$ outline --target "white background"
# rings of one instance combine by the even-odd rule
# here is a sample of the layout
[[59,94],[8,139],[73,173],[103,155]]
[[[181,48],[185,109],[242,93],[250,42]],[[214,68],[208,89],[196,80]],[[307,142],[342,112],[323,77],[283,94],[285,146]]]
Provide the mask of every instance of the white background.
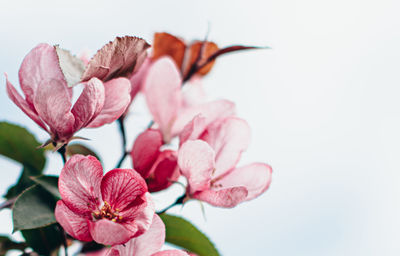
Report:
[[[240,116],[248,120],[253,132],[252,144],[243,157],[241,164],[257,161],[269,162],[274,169],[272,185],[267,193],[257,199],[232,209],[206,208],[206,221],[197,202],[188,203],[182,210],[178,207],[170,212],[181,213],[190,219],[213,240],[223,255],[400,255],[400,77],[400,22],[398,1],[339,0],[335,1],[302,0],[226,1],[38,1],[2,1],[0,8],[0,71],[8,73],[12,82],[18,86],[17,72],[24,55],[39,42],[57,44],[76,53],[88,48],[93,52],[118,35],[139,35],[151,42],[153,31],[166,31],[191,39],[204,37],[209,23],[211,32],[209,38],[222,46],[234,43],[272,46],[273,50],[257,51],[234,54],[220,58],[212,72],[204,82],[207,90],[214,98],[225,98],[236,101]],[[79,134],[93,139],[86,143],[102,155],[106,170],[111,170],[120,155],[120,141],[115,123],[96,130],[85,130]],[[0,118],[29,127],[42,142],[48,137],[6,97],[4,76],[0,88]],[[5,192],[18,176],[19,165],[0,157],[0,193]],[[135,135],[147,122],[143,108],[134,106],[129,117],[129,135],[131,144]],[[11,233],[10,213],[4,210],[0,215],[0,233]],[[53,154],[47,166],[47,173],[59,173],[61,166],[60,156]],[[160,206],[169,204],[160,196],[155,199]],[[182,190],[178,187],[167,192],[177,196]]]

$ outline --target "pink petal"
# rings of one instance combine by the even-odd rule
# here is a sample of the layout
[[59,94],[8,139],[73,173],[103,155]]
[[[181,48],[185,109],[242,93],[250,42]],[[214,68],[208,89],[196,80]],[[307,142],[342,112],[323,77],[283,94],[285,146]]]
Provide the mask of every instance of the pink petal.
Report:
[[124,78],[117,78],[104,83],[105,93],[105,98],[104,105],[100,113],[95,118],[87,127],[98,127],[103,125],[107,123],[110,123],[118,119],[125,111],[129,104],[131,99],[130,95],[131,85],[128,79]]
[[[42,81],[57,80],[64,81],[61,83],[67,87],[64,76],[60,67],[57,53],[55,47],[47,44],[39,44],[27,54],[22,63],[19,72],[19,76],[20,84],[21,88],[26,96],[26,100],[30,106],[35,102],[35,94],[37,89]],[[70,100],[72,95],[72,90],[67,89],[68,100]]]
[[172,185],[174,181],[178,181],[180,174],[179,169],[177,163],[177,159],[176,152],[171,150],[166,150],[160,153],[158,158],[155,162],[151,171],[151,178],[147,179],[148,188],[150,192],[157,192],[165,189]]
[[64,203],[72,210],[77,213],[86,214],[90,214],[91,211],[97,209],[97,208],[101,202],[100,186],[103,173],[102,167],[99,161],[95,157],[91,156],[73,155],[67,162],[61,172],[59,179],[59,190]]
[[90,233],[94,241],[101,244],[108,245],[114,245],[123,244],[129,241],[133,235],[133,234],[122,225],[118,223],[111,221],[107,219],[101,219],[94,222],[89,220],[89,225]]
[[225,100],[216,100],[218,101],[213,101],[203,104],[187,108],[181,109],[176,120],[173,125],[172,130],[172,136],[176,136],[182,131],[186,124],[190,122],[194,117],[200,114],[207,119],[205,119],[206,126],[207,126],[219,119],[234,115],[235,111],[235,106],[233,102]]
[[180,147],[178,155],[178,164],[180,169],[182,173],[188,180],[190,191],[192,193],[209,189],[210,185],[211,177],[214,170],[215,162],[214,163],[215,154],[211,147],[205,142],[200,140],[193,141],[187,141]]
[[80,96],[73,107],[71,111],[75,117],[75,122],[74,129],[78,130],[83,127],[84,127],[94,119],[100,112],[103,108],[105,97],[104,87],[102,82],[98,78],[93,78],[84,84],[84,88]]
[[38,86],[36,92],[34,100],[34,105],[36,110],[40,117],[50,128],[52,132],[56,134],[62,139],[66,139],[73,134],[74,130],[73,129],[75,119],[71,111],[71,103],[66,84],[65,80],[43,80]]
[[242,152],[246,150],[250,142],[250,128],[247,123],[247,122],[242,119],[234,117],[229,117],[224,120],[220,123],[215,126],[211,125],[207,130],[207,134],[201,138],[204,140],[213,148],[216,153],[216,169],[214,177],[218,177],[236,166],[237,163],[240,159]]
[[133,161],[133,165],[135,170],[140,173],[143,178],[147,178],[151,169],[159,154],[159,150],[163,143],[162,140],[162,135],[160,131],[152,129],[148,129],[142,133],[137,137],[135,141],[132,149],[130,153]]
[[164,224],[158,215],[154,214],[150,228],[142,235],[138,237],[132,239],[124,245],[118,245],[113,247],[112,250],[118,251],[118,254],[114,255],[127,256],[148,256],[160,250],[164,243],[165,239],[165,228]]
[[235,206],[246,199],[248,193],[245,187],[240,186],[240,187],[225,188],[216,190],[206,190],[195,194],[190,197],[209,203],[214,206],[227,208],[231,208]]
[[201,136],[205,131],[207,127],[206,120],[207,119],[200,114],[196,116],[184,127],[184,128],[180,134],[179,137],[179,141],[180,145],[181,145],[188,140],[196,140],[200,138]]
[[151,255],[152,256],[189,256],[189,254],[184,251],[180,250],[164,250],[166,251],[161,251]]
[[130,77],[131,87],[131,101],[135,98],[136,94],[142,89],[144,80],[151,65],[151,58],[146,58],[145,60],[139,69],[137,73],[133,74],[131,78]]
[[72,211],[66,206],[62,200],[58,200],[55,210],[55,216],[57,221],[63,228],[68,234],[77,239],[83,241],[91,241],[93,240],[90,234],[86,216],[84,216],[77,214]]
[[30,106],[20,95],[14,87],[9,81],[7,75],[6,76],[6,82],[7,92],[10,99],[29,117],[41,127],[46,131],[48,131],[48,129],[44,123],[43,123],[34,109],[30,107]]
[[267,190],[271,182],[272,173],[272,169],[269,165],[261,163],[255,163],[238,168],[234,169],[216,183],[217,187],[219,184],[224,187],[230,187],[243,186],[248,190],[248,194],[245,200],[250,200],[258,196]]
[[163,57],[154,62],[149,69],[144,84],[144,92],[148,107],[153,116],[154,122],[158,124],[164,137],[164,141],[169,142],[171,138],[171,128],[177,116],[181,103],[181,84],[182,82],[179,71],[173,61],[168,57]]
[[101,182],[101,191],[103,200],[108,202],[114,209],[118,208],[122,212],[128,210],[132,207],[135,207],[145,202],[139,198],[147,192],[147,186],[143,178],[135,171],[131,169],[113,169],[105,174]]
[[183,107],[186,108],[193,106],[199,105],[205,103],[206,99],[206,92],[204,91],[204,87],[199,76],[195,76],[187,82],[184,88],[182,88]]

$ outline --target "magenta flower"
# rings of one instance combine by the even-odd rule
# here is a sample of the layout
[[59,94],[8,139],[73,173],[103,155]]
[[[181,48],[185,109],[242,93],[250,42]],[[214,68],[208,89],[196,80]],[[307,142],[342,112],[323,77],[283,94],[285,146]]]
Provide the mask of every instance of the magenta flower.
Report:
[[124,112],[130,101],[130,83],[128,79],[124,78],[118,78],[110,80],[104,83],[96,78],[92,78],[85,82],[83,82],[84,88],[77,101],[72,106],[72,88],[67,85],[66,77],[60,67],[59,58],[56,51],[56,48],[47,44],[40,44],[28,53],[24,59],[19,71],[19,79],[21,88],[25,96],[24,100],[7,78],[7,92],[11,100],[26,114],[51,136],[51,141],[62,145],[68,143],[76,132],[85,127],[98,127],[114,121]]
[[197,116],[187,125],[182,133],[181,138],[182,144],[178,153],[178,164],[182,173],[188,180],[187,197],[204,201],[212,205],[222,207],[233,207],[244,201],[250,200],[260,195],[270,186],[272,170],[269,165],[262,163],[254,163],[238,168],[236,166],[240,158],[243,151],[247,149],[250,138],[250,128],[244,120],[234,117],[230,117],[210,125],[206,125],[205,117]]
[[67,162],[61,172],[59,179],[59,189],[62,199],[58,201],[55,211],[56,220],[58,221],[68,234],[77,239],[83,241],[95,241],[102,244],[109,245],[115,245],[125,243],[134,237],[141,235],[150,227],[155,210],[144,180],[138,173],[131,169],[115,169],[108,172],[103,176],[103,171],[100,162],[95,158],[91,156],[74,155]]
[[[182,83],[181,75],[172,59],[168,57],[162,57],[151,64],[147,71],[143,86],[143,90],[147,103],[149,109],[155,122],[162,133],[164,142],[169,143],[171,139],[179,134],[187,123],[191,121],[196,115],[201,114],[205,117],[207,123],[212,123],[214,120],[234,114],[235,108],[232,102],[225,100],[217,100],[209,102],[204,102],[196,104],[188,103],[181,89]],[[189,87],[192,85],[186,85]]]
[[177,153],[172,150],[165,150],[161,151],[160,149],[163,144],[161,131],[153,129],[148,129],[139,135],[136,139],[130,154],[131,154],[134,169],[146,180],[150,192],[156,192],[167,188],[172,185],[173,181],[177,181],[180,175],[179,169],[177,165]]

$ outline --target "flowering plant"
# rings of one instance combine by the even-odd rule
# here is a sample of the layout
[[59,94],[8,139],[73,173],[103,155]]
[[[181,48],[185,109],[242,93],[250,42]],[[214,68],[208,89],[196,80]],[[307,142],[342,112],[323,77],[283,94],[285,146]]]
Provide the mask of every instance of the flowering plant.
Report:
[[[238,45],[222,48],[209,41],[195,41],[189,44],[169,33],[155,33],[152,46],[141,38],[129,36],[119,37],[102,47],[90,60],[83,57],[79,58],[64,49],[46,44],[38,45],[26,55],[19,70],[19,82],[23,97],[6,75],[6,88],[9,98],[31,119],[49,135],[48,140],[40,144],[25,128],[5,122],[0,122],[0,154],[20,163],[23,168],[19,179],[8,191],[0,209],[12,208],[14,231],[20,231],[26,241],[17,243],[7,236],[0,241],[1,255],[12,249],[23,251],[25,255],[58,255],[61,248],[67,256],[69,245],[80,244],[80,255],[219,255],[217,250],[207,237],[185,219],[166,213],[170,208],[195,200],[217,207],[230,208],[257,197],[266,191],[270,185],[272,170],[266,163],[254,163],[237,167],[242,154],[250,144],[250,128],[246,121],[236,115],[234,102],[223,99],[210,101],[206,98],[201,79],[211,71],[217,58],[227,53],[258,48]],[[82,129],[98,127],[118,121],[122,140],[123,152],[115,168],[103,174],[103,168],[98,155],[86,146],[72,141],[84,139],[76,134]],[[136,138],[131,149],[127,148],[125,120],[132,104],[138,94],[144,96],[152,121]],[[158,192],[168,193],[167,188],[179,184],[185,187],[183,194],[171,205],[162,210],[156,205],[152,194]],[[43,171],[48,151],[59,152],[64,163],[59,169],[59,175],[45,175]],[[161,250],[165,242],[178,246],[182,250]],[[75,100],[73,91],[80,87],[82,91]],[[132,162],[124,161],[129,156]]]

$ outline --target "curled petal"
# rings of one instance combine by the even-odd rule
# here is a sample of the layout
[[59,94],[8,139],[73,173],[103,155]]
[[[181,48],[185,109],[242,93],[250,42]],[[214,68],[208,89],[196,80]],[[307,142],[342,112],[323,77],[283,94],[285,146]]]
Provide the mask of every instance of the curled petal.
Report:
[[201,191],[209,189],[212,173],[214,172],[215,164],[214,160],[215,158],[215,154],[211,147],[205,142],[200,140],[196,140],[194,141],[188,141],[183,144],[179,150],[178,157],[178,164],[180,169],[182,173],[188,180],[190,191],[191,194],[197,191]]
[[182,131],[179,136],[179,141],[180,145],[181,145],[188,140],[196,140],[200,138],[201,136],[205,131],[207,127],[206,120],[205,116],[204,118],[201,114],[196,116],[186,125]]
[[133,234],[120,223],[113,222],[107,219],[101,219],[94,222],[89,220],[89,225],[90,233],[94,241],[101,244],[108,245],[114,245],[123,244],[129,241],[133,235]]
[[109,81],[104,84],[105,92],[105,99],[103,108],[100,112],[88,126],[89,127],[98,127],[103,125],[107,123],[111,123],[120,117],[125,111],[129,104],[131,100],[130,93],[131,85],[128,79],[124,78],[117,78]]
[[136,207],[132,207],[128,210],[121,213],[124,220],[129,220],[126,222],[124,222],[124,226],[129,230],[130,230],[134,237],[139,236],[145,232],[150,228],[153,218],[155,211],[155,206],[150,194],[150,193],[146,192],[142,197],[144,203]]
[[214,206],[227,208],[231,208],[244,201],[247,197],[248,193],[246,188],[242,186],[238,187],[226,188],[215,190],[206,190],[195,194],[191,197],[205,202],[206,202]]
[[84,127],[94,119],[100,112],[103,109],[105,97],[104,87],[102,82],[98,78],[93,78],[84,84],[84,88],[80,96],[73,107],[71,111],[75,117],[75,121],[74,130],[78,130],[83,127]]
[[245,200],[250,200],[258,196],[267,190],[271,182],[272,169],[269,165],[261,163],[254,163],[238,168],[234,169],[216,183],[217,187],[219,183],[223,187],[228,187],[243,186],[248,190],[248,194]]
[[59,191],[64,202],[69,208],[75,212],[83,214],[90,214],[91,210],[97,209],[97,207],[101,202],[100,186],[103,173],[102,167],[99,161],[95,157],[91,156],[73,155],[67,162],[61,172],[59,179]]
[[150,192],[157,192],[167,188],[174,183],[173,182],[178,180],[180,175],[179,169],[177,163],[177,159],[176,152],[171,150],[166,150],[161,152],[158,158],[155,162],[151,171],[151,178],[147,179],[148,188]]
[[63,228],[68,234],[77,239],[83,241],[91,241],[93,240],[90,234],[88,225],[86,217],[75,213],[66,206],[62,200],[58,200],[55,211],[55,216],[57,221]]

